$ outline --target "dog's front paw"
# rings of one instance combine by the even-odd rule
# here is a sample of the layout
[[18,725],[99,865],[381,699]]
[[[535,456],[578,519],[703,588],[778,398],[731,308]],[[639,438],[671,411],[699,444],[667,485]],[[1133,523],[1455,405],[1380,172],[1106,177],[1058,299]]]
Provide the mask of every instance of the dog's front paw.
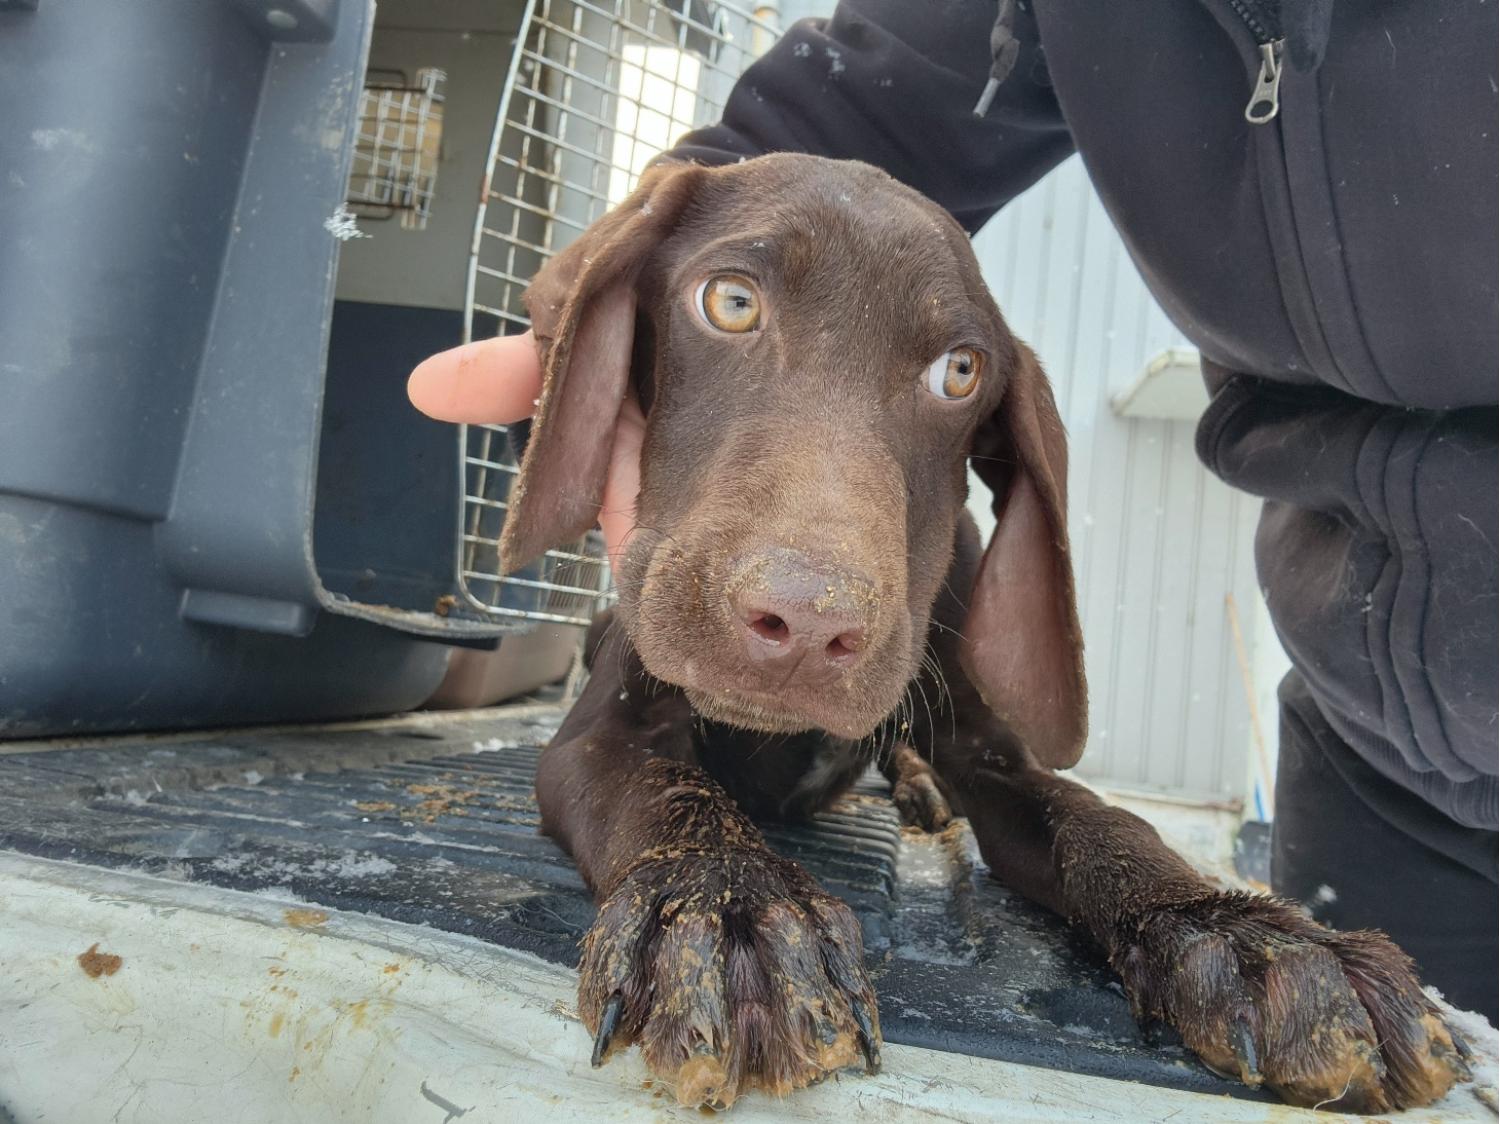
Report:
[[1443,1096],[1456,1081],[1467,1078],[1466,1047],[1420,990],[1408,957],[1379,932],[1336,932],[1318,925],[1285,901],[1242,893],[1218,893],[1182,905],[1149,911],[1123,925],[1113,958],[1139,1015],[1163,1019],[1177,1028],[1186,1043],[1214,1070],[1253,1085],[1265,1084],[1291,1103],[1366,1113],[1425,1105]]
[[639,1041],[650,1069],[673,1086],[682,1105],[726,1107],[748,1088],[761,1087],[780,1095],[849,1067],[878,1069],[880,1041],[875,996],[865,973],[858,922],[845,905],[827,894],[797,865],[762,850],[663,855],[636,868],[607,898],[582,945],[579,1012],[595,1037],[593,1064],[601,1064],[612,1046]]

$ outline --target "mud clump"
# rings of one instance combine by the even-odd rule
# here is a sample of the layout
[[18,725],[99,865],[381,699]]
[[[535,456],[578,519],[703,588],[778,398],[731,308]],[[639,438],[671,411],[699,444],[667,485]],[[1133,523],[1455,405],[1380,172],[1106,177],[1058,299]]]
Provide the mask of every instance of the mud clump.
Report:
[[318,909],[306,908],[289,908],[284,911],[284,921],[289,925],[298,928],[311,928],[323,925],[330,918],[327,912]]
[[426,823],[433,823],[438,816],[446,814],[466,815],[467,811],[462,807],[479,797],[479,793],[442,785],[412,784],[405,787],[406,791],[414,795],[425,797],[418,804],[402,813],[403,820],[409,815],[414,815]]
[[95,942],[90,948],[77,956],[77,962],[84,973],[94,979],[113,975],[123,966],[123,958],[118,955],[98,952],[98,942]]
[[735,1090],[725,1087],[730,1085],[726,1071],[718,1058],[707,1053],[693,1057],[683,1064],[677,1075],[675,1092],[678,1102],[685,1107],[697,1107],[701,1105],[717,1105],[727,1108],[735,1098]]

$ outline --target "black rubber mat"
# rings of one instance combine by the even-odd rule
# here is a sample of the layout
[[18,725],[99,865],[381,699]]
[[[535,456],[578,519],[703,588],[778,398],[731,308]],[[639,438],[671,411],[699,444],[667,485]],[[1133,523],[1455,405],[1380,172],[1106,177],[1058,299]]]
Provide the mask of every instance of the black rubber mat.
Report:
[[[169,740],[135,739],[41,752],[0,752],[0,846],[34,855],[143,871],[236,889],[276,891],[312,903],[460,932],[572,966],[594,908],[567,856],[540,833],[531,782],[537,756],[561,715],[545,708],[528,715],[411,720],[370,729],[297,730]],[[880,779],[872,777],[836,808],[805,825],[763,825],[774,847],[801,862],[860,915],[887,1040],[1182,1089],[1251,1095],[1209,1073],[1174,1041],[1147,1041],[1109,969],[1066,925],[990,881],[973,853],[972,838],[961,825],[937,837],[903,832]]]

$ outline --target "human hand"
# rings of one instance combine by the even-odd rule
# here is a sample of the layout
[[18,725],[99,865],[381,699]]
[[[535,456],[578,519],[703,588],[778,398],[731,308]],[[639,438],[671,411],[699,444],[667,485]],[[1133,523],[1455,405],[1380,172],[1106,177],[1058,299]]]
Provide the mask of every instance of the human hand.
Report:
[[[477,341],[436,354],[421,362],[408,377],[408,398],[417,409],[436,420],[472,424],[509,424],[532,415],[541,392],[542,379],[539,352],[532,332]],[[646,422],[633,393],[628,393],[623,401],[613,439],[609,472],[599,519],[612,567],[618,572],[619,557],[635,524],[640,478],[640,458]]]

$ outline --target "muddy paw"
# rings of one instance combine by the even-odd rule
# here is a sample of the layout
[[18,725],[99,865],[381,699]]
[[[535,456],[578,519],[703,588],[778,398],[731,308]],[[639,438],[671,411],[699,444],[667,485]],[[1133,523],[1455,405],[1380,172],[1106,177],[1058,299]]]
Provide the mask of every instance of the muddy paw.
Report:
[[593,1064],[601,1065],[613,1047],[638,1042],[651,1069],[673,1086],[682,1105],[727,1107],[748,1088],[761,1087],[778,1095],[854,1066],[873,1073],[879,1066],[880,1039],[875,998],[865,973],[858,923],[844,904],[825,894],[800,867],[763,851],[665,857],[638,867],[606,900],[582,945],[579,1012],[595,1037]]
[[892,797],[900,814],[903,824],[921,829],[930,833],[940,832],[952,821],[952,812],[931,774],[920,775],[898,780],[892,790]]
[[951,808],[942,792],[933,768],[909,746],[902,744],[892,751],[892,758],[886,770],[892,785],[892,798],[900,814],[903,824],[934,833],[943,830],[953,818]]
[[1335,932],[1319,925],[1285,902],[1254,895],[1227,892],[1177,907],[1151,912],[1130,922],[1114,958],[1139,1016],[1168,1020],[1211,1069],[1254,1085],[1265,1084],[1291,1103],[1369,1114],[1423,1105],[1442,1097],[1457,1080],[1468,1079],[1467,1048],[1421,992],[1409,958],[1379,932]]

